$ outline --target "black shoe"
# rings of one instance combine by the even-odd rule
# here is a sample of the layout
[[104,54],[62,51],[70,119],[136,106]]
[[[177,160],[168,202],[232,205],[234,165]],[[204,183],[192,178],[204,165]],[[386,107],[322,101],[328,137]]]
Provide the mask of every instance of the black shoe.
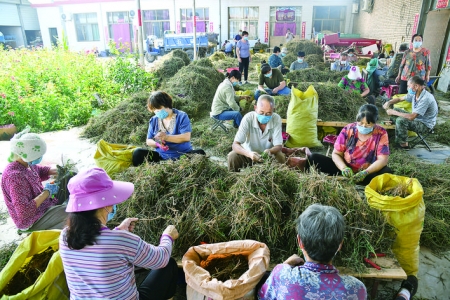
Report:
[[395,144],[394,148],[397,149],[402,150],[406,150],[406,151],[411,149],[409,145],[405,146],[401,146],[398,142],[397,144]]
[[[397,295],[398,295],[401,290],[401,289],[405,288],[406,289],[410,292],[410,300],[416,294],[418,286],[418,281],[417,277],[413,275],[409,275],[406,280],[403,280],[403,281],[400,288],[397,292],[394,299],[397,299]],[[398,298],[403,299],[403,297],[398,297]]]

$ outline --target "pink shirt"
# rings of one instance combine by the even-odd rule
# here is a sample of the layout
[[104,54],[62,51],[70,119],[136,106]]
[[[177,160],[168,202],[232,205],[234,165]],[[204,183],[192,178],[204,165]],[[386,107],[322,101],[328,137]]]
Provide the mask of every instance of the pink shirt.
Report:
[[14,222],[19,229],[26,229],[30,227],[39,219],[44,215],[48,208],[55,205],[59,201],[55,198],[48,198],[42,202],[38,208],[34,200],[43,190],[42,181],[49,180],[49,175],[50,167],[46,167],[37,165],[26,167],[16,161],[9,164],[5,169],[2,175],[2,190],[9,213]]

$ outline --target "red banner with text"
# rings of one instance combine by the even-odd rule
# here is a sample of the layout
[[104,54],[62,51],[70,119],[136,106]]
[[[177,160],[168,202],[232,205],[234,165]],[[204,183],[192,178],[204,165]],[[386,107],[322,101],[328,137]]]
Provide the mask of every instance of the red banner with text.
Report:
[[268,43],[269,39],[269,22],[265,22],[265,29],[264,42],[267,43]]
[[436,9],[443,8],[447,8],[448,6],[448,2],[450,1],[446,0],[438,0],[436,5]]
[[306,29],[306,22],[302,22],[301,33],[301,39],[305,39]]

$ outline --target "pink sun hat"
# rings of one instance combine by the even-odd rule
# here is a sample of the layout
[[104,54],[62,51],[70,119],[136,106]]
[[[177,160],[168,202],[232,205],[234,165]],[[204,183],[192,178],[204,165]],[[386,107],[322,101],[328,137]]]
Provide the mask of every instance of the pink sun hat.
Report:
[[92,210],[121,203],[128,199],[132,194],[134,190],[134,184],[129,182],[117,181],[112,180],[102,168],[93,168],[81,172],[71,178],[67,186],[70,193],[69,200],[66,208],[66,212],[79,212]]

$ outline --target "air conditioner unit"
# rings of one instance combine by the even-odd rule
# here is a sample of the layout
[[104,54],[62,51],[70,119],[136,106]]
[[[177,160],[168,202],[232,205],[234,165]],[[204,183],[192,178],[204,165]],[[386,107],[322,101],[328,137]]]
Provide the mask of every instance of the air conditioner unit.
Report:
[[359,13],[359,3],[353,3],[352,6],[352,13],[355,14]]
[[62,13],[61,15],[61,19],[64,21],[71,21],[72,19],[72,14],[70,13]]
[[362,11],[371,12],[373,7],[373,0],[362,0],[362,5],[361,9]]

